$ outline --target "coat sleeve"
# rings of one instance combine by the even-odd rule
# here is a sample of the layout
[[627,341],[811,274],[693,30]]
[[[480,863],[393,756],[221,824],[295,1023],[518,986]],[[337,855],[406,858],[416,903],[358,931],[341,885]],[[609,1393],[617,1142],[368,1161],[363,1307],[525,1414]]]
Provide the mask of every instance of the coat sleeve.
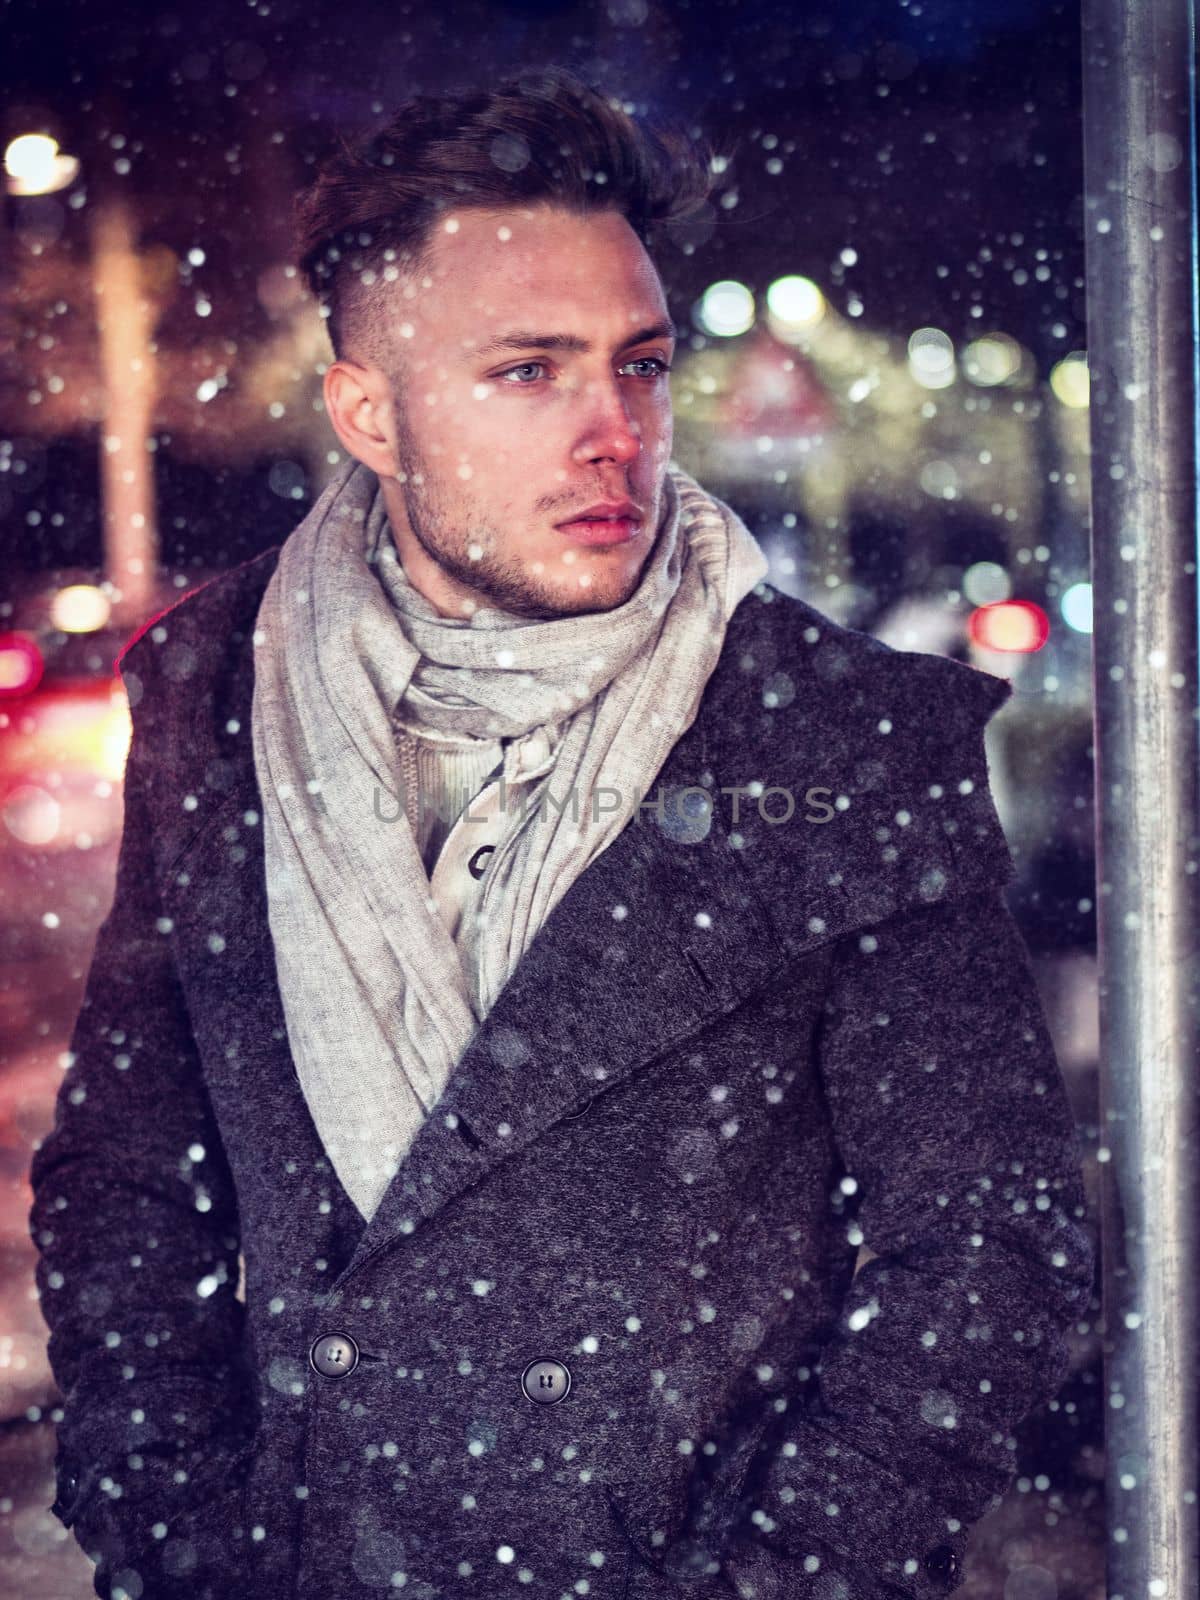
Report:
[[125,813],[113,905],[100,930],[57,1101],[53,1129],[34,1153],[29,1227],[38,1252],[35,1280],[50,1333],[48,1357],[64,1402],[58,1429],[56,1514],[100,1565],[96,1580],[129,1560],[153,1526],[192,1514],[197,1503],[234,1483],[253,1453],[256,1402],[239,1350],[245,1309],[238,1298],[239,1228],[234,1189],[208,1099],[172,952],[171,929],[158,898],[146,793],[147,766],[155,757],[138,715],[125,780]]
[[814,1590],[860,1600],[896,1595],[932,1600],[957,1586],[970,1526],[997,1503],[1016,1473],[1011,1429],[1058,1390],[1068,1371],[1067,1329],[1088,1307],[1095,1265],[1075,1127],[1024,942],[999,886],[900,912],[837,943],[819,1037],[819,1065],[839,1151],[859,1196],[858,1224],[872,1258],[853,1279],[818,1363],[811,1399],[791,1405],[748,1471],[725,1569],[735,1581],[750,1574],[767,1550],[796,1564],[796,1573],[825,1572],[825,1586]]

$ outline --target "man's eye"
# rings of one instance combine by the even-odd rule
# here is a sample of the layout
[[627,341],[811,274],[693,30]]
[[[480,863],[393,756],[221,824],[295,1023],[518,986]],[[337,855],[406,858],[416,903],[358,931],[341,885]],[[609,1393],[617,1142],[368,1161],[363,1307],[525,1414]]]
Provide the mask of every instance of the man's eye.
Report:
[[[541,368],[545,366],[545,363],[539,362],[526,362],[510,369],[500,375],[501,378],[509,378],[514,372],[527,371],[533,368]],[[529,385],[515,384],[513,386],[527,386]]]
[[658,370],[649,376],[665,375],[672,370],[670,365],[657,356],[651,356],[642,358],[637,358],[628,365],[640,365],[653,364]]

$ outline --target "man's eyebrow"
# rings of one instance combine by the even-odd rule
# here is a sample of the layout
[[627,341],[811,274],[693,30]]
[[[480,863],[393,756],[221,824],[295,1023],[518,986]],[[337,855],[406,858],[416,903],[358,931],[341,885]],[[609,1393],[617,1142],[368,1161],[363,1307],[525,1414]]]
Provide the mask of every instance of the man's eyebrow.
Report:
[[[556,350],[587,354],[593,349],[591,341],[573,334],[535,332],[518,329],[499,334],[472,348],[468,353],[470,359],[506,350]],[[638,330],[620,345],[615,348],[619,351],[658,338],[678,339],[678,330],[669,318],[656,321]]]

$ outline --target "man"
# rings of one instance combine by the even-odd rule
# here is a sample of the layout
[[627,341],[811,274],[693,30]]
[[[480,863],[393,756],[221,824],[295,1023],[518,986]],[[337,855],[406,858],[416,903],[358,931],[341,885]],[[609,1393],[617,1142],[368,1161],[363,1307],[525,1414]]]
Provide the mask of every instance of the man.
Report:
[[668,371],[677,339],[645,239],[704,191],[709,176],[564,72],[485,93],[409,104],[366,150],[345,149],[318,174],[301,207],[303,263],[327,313],[336,357],[324,376],[328,417],[349,458],[286,544],[217,579],[154,621],[121,657],[135,722],[115,904],[101,931],[53,1131],[35,1156],[32,1224],[54,1371],[64,1394],[55,1510],[95,1559],[99,1594],[148,1597],[558,1596],[929,1600],[956,1587],[969,1530],[1012,1480],[1012,1428],[1063,1381],[1066,1330],[1086,1305],[1094,1269],[1072,1121],[1024,946],[1003,898],[1013,867],[988,789],[982,730],[1010,686],[949,659],[893,650],[772,589],[761,553],[738,517],[673,463]]

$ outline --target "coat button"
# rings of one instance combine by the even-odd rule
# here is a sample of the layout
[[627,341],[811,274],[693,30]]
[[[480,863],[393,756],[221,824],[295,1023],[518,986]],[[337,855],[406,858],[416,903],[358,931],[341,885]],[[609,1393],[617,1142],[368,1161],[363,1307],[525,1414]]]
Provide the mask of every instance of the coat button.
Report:
[[924,1563],[927,1572],[931,1577],[946,1583],[953,1583],[958,1575],[958,1560],[954,1551],[949,1545],[942,1545],[927,1554]]
[[310,1363],[317,1372],[326,1377],[341,1377],[349,1375],[358,1364],[359,1352],[356,1343],[348,1334],[335,1333],[322,1336],[315,1340],[309,1352]]
[[564,1399],[571,1386],[571,1377],[569,1371],[561,1362],[550,1359],[540,1359],[532,1362],[526,1367],[521,1380],[523,1390],[527,1398],[539,1404],[552,1404]]

